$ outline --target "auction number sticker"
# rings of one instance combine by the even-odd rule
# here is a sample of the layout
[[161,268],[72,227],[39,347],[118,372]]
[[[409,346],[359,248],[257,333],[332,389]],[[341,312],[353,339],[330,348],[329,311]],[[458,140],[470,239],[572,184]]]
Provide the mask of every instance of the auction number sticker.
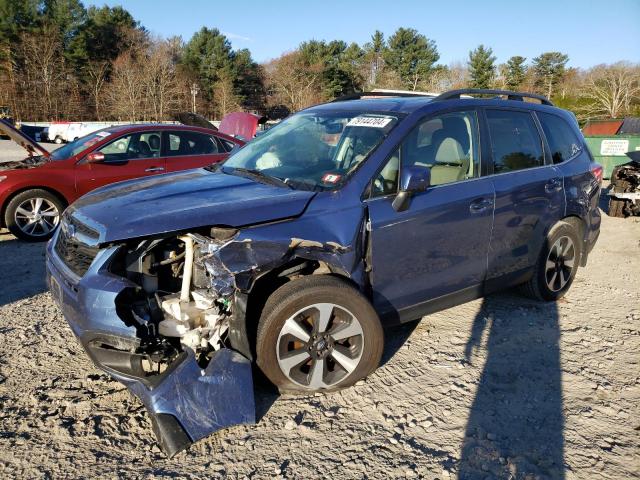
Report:
[[387,126],[392,120],[391,118],[377,117],[369,117],[359,116],[351,119],[347,124],[347,126],[367,127],[376,128],[383,128]]
[[607,139],[601,141],[600,155],[605,156],[624,156],[629,150],[629,139]]

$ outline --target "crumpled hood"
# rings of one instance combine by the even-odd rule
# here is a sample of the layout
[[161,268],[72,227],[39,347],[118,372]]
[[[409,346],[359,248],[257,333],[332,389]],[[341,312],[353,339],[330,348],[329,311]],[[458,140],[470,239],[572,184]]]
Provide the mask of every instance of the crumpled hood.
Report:
[[213,225],[223,225],[237,227],[299,216],[315,193],[307,191],[300,191],[264,184],[242,177],[200,169],[181,172],[122,182],[98,189],[80,198],[65,212],[100,232],[99,242],[104,243]]

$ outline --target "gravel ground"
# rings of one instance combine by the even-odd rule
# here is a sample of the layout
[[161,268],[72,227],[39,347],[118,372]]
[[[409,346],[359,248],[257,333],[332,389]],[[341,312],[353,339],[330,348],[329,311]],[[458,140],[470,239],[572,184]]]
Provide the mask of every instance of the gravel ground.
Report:
[[349,390],[328,395],[279,397],[264,385],[257,388],[259,424],[220,431],[168,461],[157,447],[143,406],[122,387],[94,367],[76,342],[44,284],[44,245],[20,243],[8,234],[0,234],[0,266],[3,273],[0,300],[0,474],[1,478],[139,478],[162,477],[297,478],[412,478],[623,479],[640,478],[640,220],[603,217],[602,234],[586,268],[580,269],[568,297],[555,305],[527,301],[513,292],[496,295],[426,317],[422,321],[388,331],[383,366],[374,374]]

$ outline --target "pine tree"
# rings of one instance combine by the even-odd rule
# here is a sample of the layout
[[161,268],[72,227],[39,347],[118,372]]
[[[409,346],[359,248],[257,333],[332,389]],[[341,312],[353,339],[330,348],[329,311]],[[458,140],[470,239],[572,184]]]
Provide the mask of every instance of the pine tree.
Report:
[[412,90],[416,90],[418,84],[429,76],[432,72],[435,64],[440,58],[435,42],[420,34],[414,29],[400,28],[388,39],[388,47],[384,53],[384,58],[386,65],[396,72],[404,85],[404,87]]
[[506,62],[505,79],[505,85],[510,90],[517,90],[521,86],[525,79],[526,73],[526,67],[524,64],[527,58],[520,56],[513,56]]
[[472,88],[480,88],[485,89],[490,88],[495,76],[496,69],[494,64],[496,57],[492,56],[493,52],[491,48],[487,48],[482,44],[478,47],[469,53],[469,59],[468,63],[471,80],[470,84]]
[[536,86],[550,98],[552,97],[554,87],[563,79],[565,72],[565,66],[569,59],[567,55],[560,52],[546,52],[533,59],[533,66]]

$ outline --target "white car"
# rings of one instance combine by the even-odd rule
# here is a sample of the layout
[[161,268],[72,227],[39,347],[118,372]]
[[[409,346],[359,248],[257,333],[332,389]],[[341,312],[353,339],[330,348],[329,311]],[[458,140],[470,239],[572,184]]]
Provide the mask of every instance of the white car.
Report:
[[63,143],[65,138],[66,132],[70,127],[71,123],[69,122],[54,122],[48,127],[47,134],[45,140],[59,144]]
[[70,142],[74,141],[79,138],[99,130],[113,126],[109,123],[99,122],[75,123],[75,122],[69,124],[68,128],[62,133],[62,139],[66,142]]

